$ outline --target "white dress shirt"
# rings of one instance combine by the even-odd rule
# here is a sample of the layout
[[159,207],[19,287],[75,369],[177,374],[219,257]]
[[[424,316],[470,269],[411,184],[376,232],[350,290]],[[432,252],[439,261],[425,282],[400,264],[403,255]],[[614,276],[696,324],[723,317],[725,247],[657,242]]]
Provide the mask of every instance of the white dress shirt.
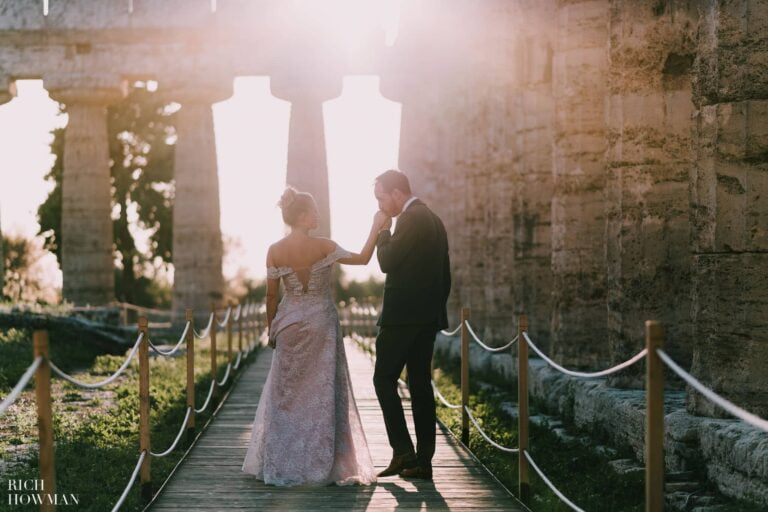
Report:
[[417,196],[412,196],[403,206],[403,207],[400,213],[404,212],[412,202],[419,198],[415,197]]

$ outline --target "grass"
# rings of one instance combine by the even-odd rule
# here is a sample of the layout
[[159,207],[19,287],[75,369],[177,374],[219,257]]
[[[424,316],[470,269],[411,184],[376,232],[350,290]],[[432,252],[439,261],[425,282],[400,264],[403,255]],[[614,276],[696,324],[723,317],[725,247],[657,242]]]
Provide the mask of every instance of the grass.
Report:
[[[138,459],[138,361],[136,357],[117,381],[98,390],[83,389],[57,378],[52,380],[52,393],[54,397],[54,429],[57,494],[76,494],[80,502],[76,510],[93,511],[110,510],[126,485]],[[186,412],[186,357],[163,358],[150,356],[150,419],[152,452],[164,451],[174,440]],[[34,393],[29,387],[20,400],[0,420],[0,460],[8,464],[16,452],[25,455],[0,477],[1,481],[38,478],[37,426]],[[67,344],[51,343],[52,360],[69,372],[86,364],[88,370],[77,376],[80,380],[97,381],[113,373],[124,361],[125,355],[96,355],[87,346],[76,349]],[[0,344],[0,361],[10,361],[0,371],[12,385],[31,360],[30,334],[16,329],[3,333]],[[210,361],[209,340],[196,341],[196,362],[195,375],[197,408],[205,401],[210,384]],[[158,488],[181,457],[185,440],[176,450],[164,458],[153,458],[151,464],[153,488]],[[128,511],[141,509],[139,485],[135,483],[122,509]],[[25,510],[20,505],[8,508],[7,485],[0,497],[0,510]],[[226,351],[219,348],[218,379],[223,377],[226,366]],[[210,405],[207,411],[197,414],[196,426],[203,425],[213,409]],[[152,340],[157,343],[178,341],[157,339]]]

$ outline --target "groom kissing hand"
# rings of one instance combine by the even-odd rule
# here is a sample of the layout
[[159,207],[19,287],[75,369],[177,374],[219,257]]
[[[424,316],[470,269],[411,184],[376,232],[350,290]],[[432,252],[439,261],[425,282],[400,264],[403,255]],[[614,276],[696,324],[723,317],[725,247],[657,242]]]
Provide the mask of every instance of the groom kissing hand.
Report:
[[[377,237],[377,256],[382,272],[386,274],[382,312],[377,322],[379,329],[376,341],[375,390],[383,413],[387,435],[394,454],[390,465],[378,475],[382,477],[398,474],[402,477],[432,479],[432,459],[435,449],[436,427],[435,405],[431,383],[431,365],[434,342],[437,331],[448,327],[446,305],[451,285],[450,264],[446,231],[440,218],[412,193],[407,176],[398,170],[388,170],[376,178],[374,191],[380,210],[377,214],[385,217]],[[416,434],[416,450],[408,431],[400,398],[397,392],[397,379],[406,367]],[[390,231],[393,217],[398,217],[394,235]]]

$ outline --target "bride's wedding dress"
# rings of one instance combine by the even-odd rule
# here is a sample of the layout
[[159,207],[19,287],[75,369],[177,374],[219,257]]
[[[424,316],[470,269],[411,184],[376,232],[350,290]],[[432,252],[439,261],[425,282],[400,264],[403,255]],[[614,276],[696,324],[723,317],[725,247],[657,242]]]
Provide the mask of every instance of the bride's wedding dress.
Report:
[[268,267],[268,278],[283,278],[285,291],[270,329],[270,337],[277,339],[269,373],[257,408],[250,441],[242,469],[268,484],[282,485],[369,484],[376,480],[376,475],[354,398],[337,311],[333,302],[331,284],[331,271],[334,262],[351,254],[337,245],[335,250],[308,268],[295,270],[290,267]]

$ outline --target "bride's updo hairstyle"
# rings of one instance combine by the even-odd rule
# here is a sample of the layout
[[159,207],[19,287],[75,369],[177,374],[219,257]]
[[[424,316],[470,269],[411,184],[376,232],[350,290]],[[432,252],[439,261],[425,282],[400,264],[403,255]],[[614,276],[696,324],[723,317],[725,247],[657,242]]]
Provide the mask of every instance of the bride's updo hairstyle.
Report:
[[314,199],[312,195],[306,192],[301,192],[289,185],[283,193],[278,204],[282,211],[282,216],[285,223],[290,226],[294,226],[303,213],[310,211],[314,204]]

